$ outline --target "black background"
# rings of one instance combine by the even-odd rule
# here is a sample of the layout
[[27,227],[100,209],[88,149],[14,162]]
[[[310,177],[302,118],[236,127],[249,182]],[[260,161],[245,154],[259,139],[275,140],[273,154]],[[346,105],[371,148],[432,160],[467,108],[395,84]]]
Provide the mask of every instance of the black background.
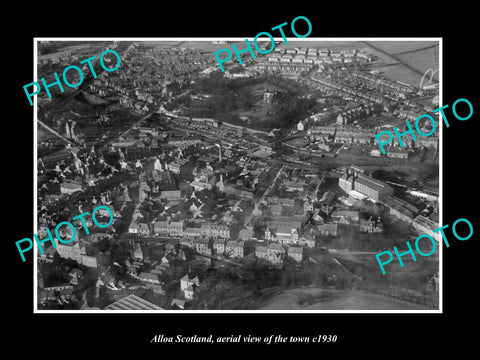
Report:
[[[480,229],[475,205],[478,201],[478,153],[477,126],[480,102],[473,89],[478,83],[477,67],[478,57],[477,33],[478,25],[474,7],[456,2],[435,9],[419,3],[387,2],[381,4],[361,3],[354,6],[336,1],[329,5],[320,1],[313,4],[272,3],[266,11],[260,11],[259,5],[235,2],[180,4],[176,10],[164,3],[114,3],[106,5],[84,2],[74,5],[54,4],[5,10],[5,21],[11,18],[13,22],[3,22],[2,68],[7,80],[3,82],[3,126],[4,130],[3,153],[3,234],[2,259],[8,263],[3,268],[3,328],[8,329],[6,343],[12,345],[18,343],[44,353],[56,348],[92,357],[96,351],[137,350],[139,355],[167,355],[162,351],[167,348],[183,358],[185,345],[169,345],[149,343],[154,335],[252,335],[257,336],[278,335],[313,336],[319,334],[337,334],[337,344],[205,345],[194,344],[188,347],[190,356],[229,355],[234,353],[219,350],[227,347],[240,353],[251,354],[261,348],[270,351],[282,351],[289,346],[299,355],[319,357],[333,350],[337,354],[347,351],[364,356],[415,355],[421,352],[432,353],[452,347],[464,352],[475,344],[477,292],[477,273],[474,269],[478,248]],[[443,104],[451,104],[460,97],[469,99],[475,109],[471,119],[461,122],[450,116],[450,128],[443,128],[443,224],[450,224],[462,217],[471,220],[475,230],[472,238],[463,242],[452,239],[450,248],[444,248],[443,314],[137,314],[33,314],[33,266],[32,251],[23,264],[15,246],[15,241],[33,235],[33,112],[23,92],[23,85],[33,81],[33,37],[183,37],[220,36],[250,37],[301,15],[308,17],[314,30],[309,37],[443,37]],[[294,38],[286,26],[287,38]]]

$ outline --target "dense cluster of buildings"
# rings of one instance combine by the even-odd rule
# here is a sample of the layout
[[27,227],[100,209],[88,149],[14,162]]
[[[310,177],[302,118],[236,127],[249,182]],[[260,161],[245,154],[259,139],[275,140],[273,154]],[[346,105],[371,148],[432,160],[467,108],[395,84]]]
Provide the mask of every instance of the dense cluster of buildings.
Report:
[[304,73],[312,70],[314,66],[321,67],[332,64],[352,64],[356,62],[371,62],[374,56],[361,49],[347,48],[308,48],[304,47],[290,48],[285,48],[278,46],[273,53],[271,53],[265,57],[258,59],[255,65],[255,69],[269,73],[277,72],[283,75],[291,73]]
[[343,109],[337,116],[336,120],[336,124],[341,126],[350,124],[355,121],[359,122],[363,119],[372,115],[380,113],[381,108],[377,104],[373,103],[368,103],[366,104],[362,104]]
[[[176,94],[186,93],[191,83],[216,61],[213,56],[192,49],[146,47],[133,42],[122,55],[122,72],[103,72],[89,86],[89,91],[103,100],[117,97],[122,106],[140,113],[159,111],[134,128],[125,135],[110,141],[101,154],[94,148],[68,148],[50,155],[39,168],[40,204],[38,235],[42,236],[42,230],[87,211],[92,206],[103,204],[111,207],[115,221],[103,234],[79,234],[79,239],[69,244],[57,244],[56,250],[48,247],[38,260],[51,263],[55,255],[78,262],[78,269],[68,269],[69,284],[50,284],[41,290],[43,303],[59,300],[52,292],[62,293],[62,303],[73,299],[74,290],[83,280],[83,272],[98,271],[95,297],[99,297],[99,288],[104,287],[111,291],[151,290],[158,299],[171,298],[166,307],[183,309],[196,298],[204,277],[190,270],[200,264],[211,266],[242,266],[242,259],[263,260],[280,269],[289,257],[299,264],[313,259],[326,243],[337,249],[344,234],[359,233],[361,237],[378,237],[389,225],[384,219],[391,216],[406,222],[420,233],[436,228],[435,210],[417,207],[418,203],[434,203],[439,199],[419,192],[408,194],[419,202],[409,202],[396,196],[393,187],[371,176],[362,168],[352,164],[324,190],[325,176],[309,163],[299,150],[311,149],[327,152],[347,144],[373,145],[379,128],[360,128],[363,120],[387,110],[400,119],[411,119],[418,111],[410,105],[391,107],[392,102],[405,102],[415,96],[413,87],[370,74],[348,70],[349,66],[372,61],[373,56],[361,50],[349,48],[287,48],[280,46],[274,53],[245,64],[260,72],[279,72],[285,75],[305,73],[318,68],[310,77],[318,87],[352,101],[343,107],[336,107],[328,114],[316,114],[306,121],[295,122],[298,131],[306,131],[307,146],[286,146],[277,155],[274,135],[214,119],[179,116],[179,110],[167,111],[162,106]],[[90,246],[105,236],[115,245],[119,236],[129,239],[128,252],[114,262],[109,259],[109,249],[100,255],[90,252]],[[164,309],[131,293],[108,305],[105,309]],[[438,135],[413,139],[406,136],[401,139],[408,145],[438,148]],[[399,147],[395,137],[387,152],[389,158],[408,159],[409,148]],[[259,101],[272,106],[281,103],[282,91],[267,89]],[[363,212],[351,206],[356,200],[371,200],[379,209],[377,214]],[[121,280],[109,269],[114,266],[126,270]],[[326,127],[317,124],[324,115],[333,120]],[[109,116],[102,114],[97,118],[102,122],[111,124]],[[73,127],[69,127],[69,139],[73,137]],[[381,156],[374,148],[370,156]],[[114,180],[121,185],[109,186]]]
[[[364,145],[377,144],[376,135],[382,130],[366,128],[366,129],[351,127],[321,126],[313,126],[307,129],[307,136],[313,141],[315,141],[328,139],[335,143],[359,144]],[[407,134],[401,138],[404,145],[401,147],[397,137],[394,137],[389,147],[386,147],[390,157],[394,157],[405,158],[400,154],[405,153],[404,149],[414,146],[419,147],[438,149],[439,143],[438,134],[434,134],[428,137],[417,137],[417,141],[413,141],[411,134]],[[373,152],[371,156],[378,156],[377,152]]]
[[409,85],[401,83],[374,75],[357,72],[346,71],[337,76],[333,76],[328,73],[318,72],[311,75],[311,80],[315,82],[320,90],[327,91],[332,94],[343,97],[346,100],[358,102],[373,102],[378,104],[387,105],[392,102],[396,102],[412,98],[417,95],[417,90],[413,87]]
[[174,92],[180,90],[201,74],[202,70],[207,66],[214,64],[214,58],[197,50],[179,47],[161,48],[153,47],[147,52],[143,44],[133,43],[122,55],[122,72],[118,74],[103,72],[88,86],[91,93],[101,98],[108,98],[117,97],[121,105],[143,114],[159,108],[161,101],[170,98]]
[[[426,216],[421,215],[420,209],[415,203],[403,200],[394,195],[393,188],[387,184],[379,180],[366,175],[364,170],[355,165],[345,169],[345,173],[338,180],[340,188],[355,199],[362,199],[367,198],[384,208],[388,214],[405,222],[421,233],[431,233],[433,229],[438,228],[438,218],[435,211],[427,211]],[[374,233],[383,231],[383,225],[381,219],[360,219],[360,231]],[[430,196],[428,202],[432,203],[436,202],[435,197]],[[439,235],[435,234],[435,237],[438,241]],[[427,201],[424,196],[423,201]]]

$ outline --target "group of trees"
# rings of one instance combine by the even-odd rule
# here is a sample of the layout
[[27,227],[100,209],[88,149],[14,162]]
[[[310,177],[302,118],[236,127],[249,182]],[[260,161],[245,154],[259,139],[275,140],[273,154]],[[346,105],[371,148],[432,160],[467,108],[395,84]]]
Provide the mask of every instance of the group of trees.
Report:
[[183,109],[186,116],[199,117],[220,117],[226,121],[239,124],[244,124],[235,114],[236,111],[251,111],[257,102],[262,102],[261,95],[254,95],[251,89],[254,85],[264,84],[268,87],[273,87],[280,90],[279,95],[280,99],[268,112],[268,117],[260,122],[254,124],[256,128],[268,130],[274,127],[287,128],[314,112],[319,110],[319,105],[309,92],[308,88],[295,81],[272,75],[263,77],[230,79],[223,77],[216,73],[212,73],[209,77],[197,79],[191,90],[190,94],[207,94],[211,95],[200,102],[194,103],[189,93],[174,99],[164,106],[168,110]]
[[228,303],[235,302],[239,292],[241,289],[242,294],[248,294],[259,295],[262,288],[280,285],[280,269],[272,267],[266,260],[259,259],[254,261],[250,260],[242,260],[241,266],[224,264],[226,265],[216,268],[211,268],[205,274],[202,284],[199,288],[194,301],[195,308],[212,309],[219,309],[231,307]]
[[[321,287],[331,285],[327,276],[329,270],[323,265],[305,261],[298,263],[290,257],[284,257],[282,267],[273,266],[270,262],[263,259],[242,259],[239,266],[226,265],[209,271],[205,276],[201,286],[198,290],[195,300],[195,307],[207,309],[217,309],[226,308],[235,304],[239,306],[237,299],[239,291],[250,301],[256,301],[262,296],[264,289],[280,286],[285,288],[312,285]],[[335,283],[336,287],[341,289],[345,288],[345,280],[339,277]]]
[[278,119],[275,122],[276,127],[284,128],[288,128],[292,126],[301,119],[305,118],[311,114],[317,106],[317,102],[313,99],[303,98],[299,98],[294,94],[291,93],[284,97],[284,100],[277,105],[275,110],[278,115]]
[[[242,87],[234,90],[226,88],[220,87],[221,92],[216,92],[210,97],[203,100],[201,104],[198,103],[191,107],[191,99],[179,99],[176,101],[181,101],[181,105],[186,107],[185,115],[195,117],[217,117],[226,114],[239,110],[250,111],[255,102],[250,91],[247,87]],[[187,94],[185,97],[189,97]]]

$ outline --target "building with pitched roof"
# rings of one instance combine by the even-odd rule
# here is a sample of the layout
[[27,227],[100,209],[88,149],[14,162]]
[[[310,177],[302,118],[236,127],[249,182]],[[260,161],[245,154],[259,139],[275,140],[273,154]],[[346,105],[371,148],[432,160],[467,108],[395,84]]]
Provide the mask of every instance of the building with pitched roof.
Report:
[[208,238],[204,237],[194,238],[193,242],[195,249],[198,253],[209,256],[211,256],[212,252],[212,250],[210,246],[210,241]]
[[86,251],[84,246],[77,241],[76,241],[65,244],[57,242],[56,247],[57,253],[63,258],[72,259],[83,265],[96,268],[97,266],[97,258],[94,256],[90,256],[86,255]]
[[285,249],[284,248],[281,244],[273,243],[274,244],[269,244],[267,250],[267,255],[268,259],[271,263],[279,265],[279,264],[283,263],[283,257],[285,253]]
[[227,241],[225,248],[225,254],[233,258],[239,257],[242,258],[244,257],[244,242],[242,241]]
[[225,250],[225,248],[226,240],[222,238],[217,238],[213,240],[213,248],[216,254],[224,254]]
[[152,273],[148,272],[141,272],[138,276],[138,278],[142,281],[143,281],[155,284],[159,284],[160,282],[157,274]]
[[289,257],[291,257],[298,262],[301,262],[303,259],[303,247],[295,246],[289,246],[287,249],[287,253]]
[[164,310],[164,309],[154,304],[135,295],[131,294],[105,307],[105,310]]
[[347,194],[354,190],[369,197],[371,199],[375,201],[381,200],[388,196],[393,194],[393,188],[381,181],[373,178],[360,171],[358,167],[351,166],[350,168],[347,168],[343,176],[339,178],[339,185]]
[[206,236],[212,237],[229,239],[230,237],[230,228],[228,225],[218,224],[211,224],[203,223],[200,229],[202,234]]
[[155,235],[159,236],[160,235],[179,236],[179,237],[184,235],[184,222],[182,221],[177,222],[169,221],[156,221],[154,224],[154,231]]

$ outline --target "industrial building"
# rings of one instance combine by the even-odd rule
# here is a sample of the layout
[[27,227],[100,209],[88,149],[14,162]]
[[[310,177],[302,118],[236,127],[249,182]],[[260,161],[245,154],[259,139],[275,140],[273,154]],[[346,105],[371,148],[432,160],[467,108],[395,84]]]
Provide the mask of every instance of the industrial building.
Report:
[[106,310],[164,310],[164,309],[133,294],[131,294],[105,307]]
[[349,167],[344,174],[339,180],[339,185],[347,194],[354,190],[365,195],[374,201],[378,201],[392,194],[393,194],[393,188],[381,181],[364,174],[364,169],[354,166]]

